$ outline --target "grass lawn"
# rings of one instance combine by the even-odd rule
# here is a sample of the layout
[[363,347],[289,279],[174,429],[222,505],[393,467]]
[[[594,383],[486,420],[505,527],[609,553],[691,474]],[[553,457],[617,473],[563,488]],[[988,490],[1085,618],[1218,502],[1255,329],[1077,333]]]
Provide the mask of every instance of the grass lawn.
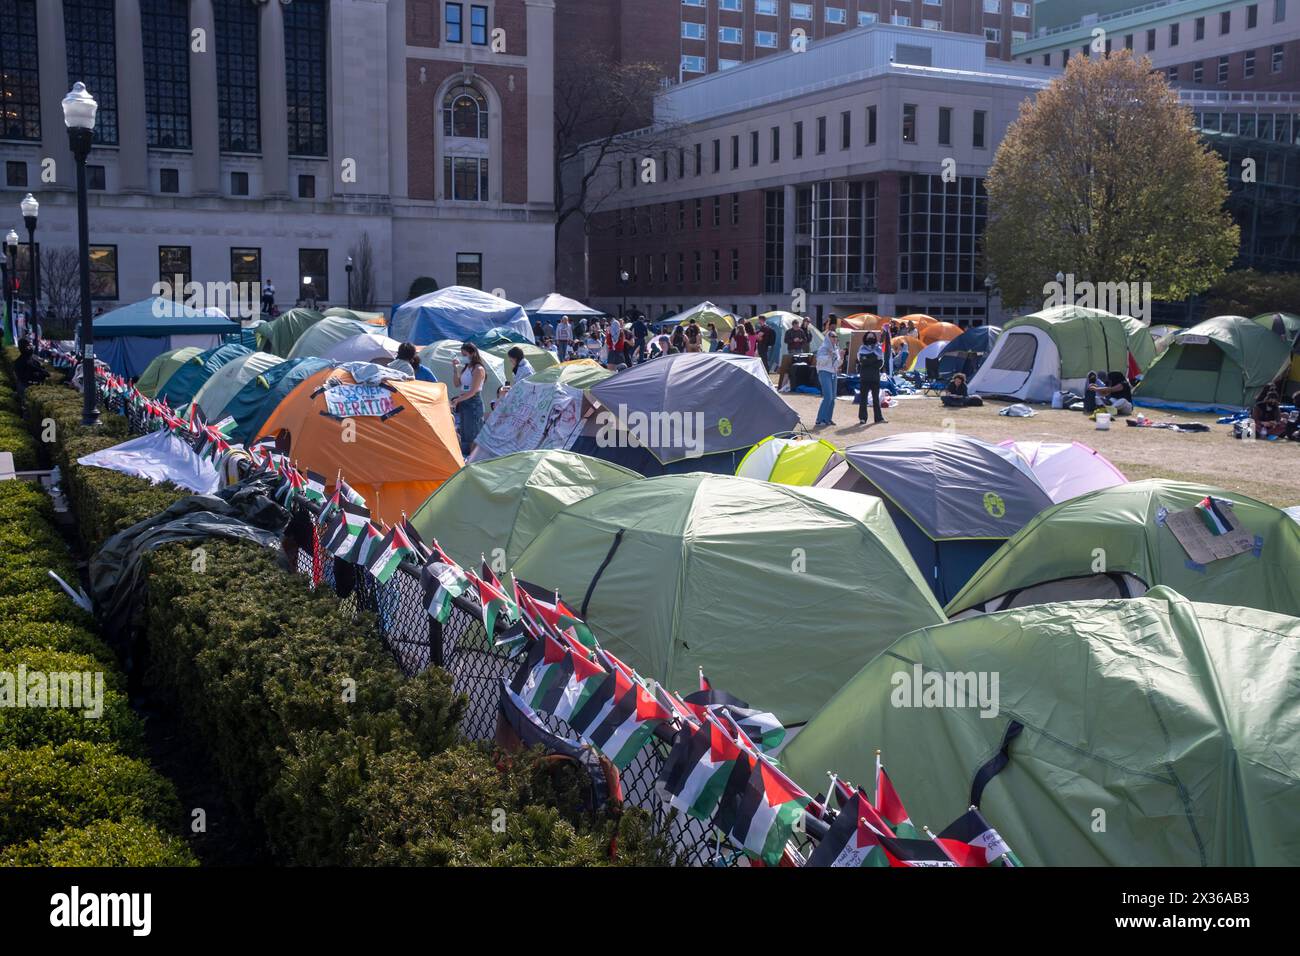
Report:
[[[936,396],[901,399],[895,407],[885,409],[885,425],[859,425],[856,406],[846,401],[836,401],[835,426],[816,430],[814,434],[842,447],[897,433],[952,429],[995,443],[1007,439],[1022,441],[1078,441],[1095,449],[1116,465],[1131,480],[1162,478],[1219,486],[1282,507],[1300,504],[1300,444],[1289,442],[1240,441],[1232,438],[1231,426],[1215,424],[1216,415],[1141,409],[1137,411],[1156,421],[1204,422],[1212,431],[1198,434],[1127,426],[1122,418],[1113,422],[1110,431],[1098,431],[1082,413],[1035,406],[1035,417],[1013,418],[997,414],[1010,402],[986,399],[983,408],[946,409]],[[804,426],[811,430],[821,398],[802,394],[786,394],[782,396],[798,412]]]

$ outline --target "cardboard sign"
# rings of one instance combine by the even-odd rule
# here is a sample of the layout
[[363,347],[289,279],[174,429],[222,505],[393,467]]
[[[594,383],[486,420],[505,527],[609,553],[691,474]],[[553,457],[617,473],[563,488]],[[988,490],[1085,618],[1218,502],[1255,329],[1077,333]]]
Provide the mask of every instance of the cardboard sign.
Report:
[[1232,529],[1218,536],[1212,533],[1194,507],[1167,514],[1165,523],[1191,559],[1198,564],[1203,565],[1241,553],[1253,550],[1255,546],[1254,535],[1242,529],[1229,501],[1214,499],[1229,520]]
[[386,388],[370,385],[339,385],[325,390],[326,407],[329,414],[341,418],[372,417],[383,417],[392,413],[396,406],[394,393]]

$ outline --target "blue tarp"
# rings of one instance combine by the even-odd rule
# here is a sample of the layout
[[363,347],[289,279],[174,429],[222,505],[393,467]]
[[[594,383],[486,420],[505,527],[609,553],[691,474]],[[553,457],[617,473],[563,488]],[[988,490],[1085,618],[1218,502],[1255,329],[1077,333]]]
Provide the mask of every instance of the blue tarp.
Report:
[[148,337],[138,336],[119,336],[96,341],[96,357],[105,362],[115,373],[132,379],[138,378],[153,359],[171,348],[171,339],[169,335]]
[[122,336],[154,336],[220,334],[239,334],[239,325],[220,313],[213,315],[183,305],[179,306],[171,300],[160,297],[154,297],[117,308],[94,319],[93,326],[96,340]]
[[420,347],[448,339],[471,340],[497,326],[520,334],[529,342],[535,341],[528,315],[521,306],[482,291],[466,287],[452,286],[428,294],[395,307],[389,325],[388,335],[400,342],[410,342]]

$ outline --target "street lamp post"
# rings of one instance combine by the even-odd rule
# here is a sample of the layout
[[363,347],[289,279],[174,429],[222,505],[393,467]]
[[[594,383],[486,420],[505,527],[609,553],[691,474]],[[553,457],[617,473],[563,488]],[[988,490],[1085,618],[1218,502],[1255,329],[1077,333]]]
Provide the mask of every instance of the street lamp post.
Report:
[[93,141],[94,128],[98,105],[83,83],[77,82],[62,102],[65,124],[76,165],[81,311],[81,342],[83,369],[83,410],[82,425],[90,427],[99,423],[95,382],[94,336],[91,303],[86,163]]
[[352,274],[354,266],[352,257],[348,256],[346,260],[345,269],[347,277],[347,307],[350,312],[353,306]]
[[993,285],[993,281],[991,276],[986,276],[984,280],[984,285],[986,293],[985,325],[992,325],[990,310],[991,292]]
[[[4,272],[6,319],[7,323],[5,331],[11,334],[16,330],[13,316],[15,299],[14,290],[14,284],[16,277],[16,257],[19,238],[15,230],[11,229],[5,236],[2,253]],[[17,337],[15,333],[13,337],[16,344]]]
[[301,285],[306,289],[306,294],[303,298],[304,306],[313,309],[315,308],[314,290],[312,286],[312,277],[308,275],[301,278]]
[[29,329],[37,330],[37,302],[38,298],[37,279],[37,270],[34,238],[39,214],[39,203],[32,194],[28,193],[19,205],[28,234],[29,270],[29,287],[28,292],[31,304],[27,325]]
[[630,278],[629,273],[625,270],[620,271],[620,281],[622,289],[622,305],[620,313],[620,318],[626,318],[626,308],[627,288]]

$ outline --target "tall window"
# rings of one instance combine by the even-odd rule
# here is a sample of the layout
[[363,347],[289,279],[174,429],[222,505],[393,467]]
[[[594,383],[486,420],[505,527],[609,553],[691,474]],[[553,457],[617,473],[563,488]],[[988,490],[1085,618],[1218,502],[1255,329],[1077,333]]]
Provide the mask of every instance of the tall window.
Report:
[[94,133],[94,143],[116,145],[118,141],[116,86],[115,31],[114,0],[64,0],[65,38],[69,89],[74,82],[83,82],[99,104]]
[[471,5],[471,41],[473,45],[485,46],[488,42],[488,7],[480,5]]
[[974,111],[973,118],[973,127],[972,144],[974,148],[984,148],[986,140],[986,119],[987,115],[985,111]]
[[286,90],[288,107],[288,147],[290,155],[327,156],[326,37],[327,12],[323,0],[297,0],[284,9]]
[[445,6],[445,28],[444,35],[447,42],[454,43],[463,43],[463,4],[458,2],[447,2]]
[[951,146],[951,127],[952,109],[948,107],[940,107],[939,114],[938,141],[940,145]]
[[91,298],[95,300],[115,300],[119,299],[118,274],[118,251],[116,245],[93,245],[88,247],[90,264],[90,280]]
[[794,134],[795,138],[794,145],[794,158],[801,158],[803,154],[803,124],[801,120],[794,124]]
[[767,190],[765,194],[765,221],[764,225],[765,247],[764,291],[770,293],[782,293],[784,286],[784,190]]
[[489,162],[487,158],[444,156],[444,198],[452,200],[486,202],[489,197]]
[[846,150],[850,148],[851,144],[851,115],[850,111],[843,111],[841,114],[841,149]]
[[172,288],[173,300],[183,303],[185,286],[192,281],[192,269],[191,246],[160,246],[158,252],[158,277],[160,282]]
[[451,89],[444,98],[443,107],[443,131],[445,136],[484,139],[488,138],[488,109],[486,99],[477,89],[469,86],[458,86]]
[[481,289],[483,284],[483,266],[481,253],[457,253],[456,262],[456,284],[470,288]]
[[773,126],[771,129],[770,143],[771,141],[771,162],[776,163],[780,161],[780,126]]
[[0,111],[0,138],[38,141],[41,137],[39,87],[38,43],[35,0],[0,0],[0,21],[5,27],[0,32]]
[[241,314],[247,314],[258,304],[262,278],[261,269],[261,250],[257,248],[231,248],[230,253],[230,271],[231,281],[236,284]]
[[916,120],[916,112],[917,108],[915,104],[903,104],[903,117],[901,130],[902,140],[905,143],[917,143]]
[[945,183],[940,175],[905,175],[900,178],[898,275],[900,290],[915,292],[976,292],[982,289],[978,243],[984,231],[987,213],[987,200],[982,179],[959,176],[956,181]]
[[819,292],[849,292],[864,291],[870,286],[875,270],[874,252],[876,191],[874,182],[834,180],[815,183],[811,188],[810,219],[811,244],[809,265],[812,270],[812,287]]
[[826,149],[826,117],[822,116],[817,118],[817,124],[816,128],[817,134],[816,150],[819,155],[825,153]]
[[299,249],[299,281],[300,285],[299,298],[305,300],[309,299],[321,303],[329,300],[328,249]]
[[218,85],[218,128],[220,149],[229,152],[260,152],[259,105],[259,7],[243,0],[214,0],[215,47]]
[[141,0],[147,134],[148,145],[152,147],[188,149],[191,145],[189,74],[190,70],[188,0]]
[[874,104],[867,107],[867,145],[875,145],[877,138],[877,108]]

